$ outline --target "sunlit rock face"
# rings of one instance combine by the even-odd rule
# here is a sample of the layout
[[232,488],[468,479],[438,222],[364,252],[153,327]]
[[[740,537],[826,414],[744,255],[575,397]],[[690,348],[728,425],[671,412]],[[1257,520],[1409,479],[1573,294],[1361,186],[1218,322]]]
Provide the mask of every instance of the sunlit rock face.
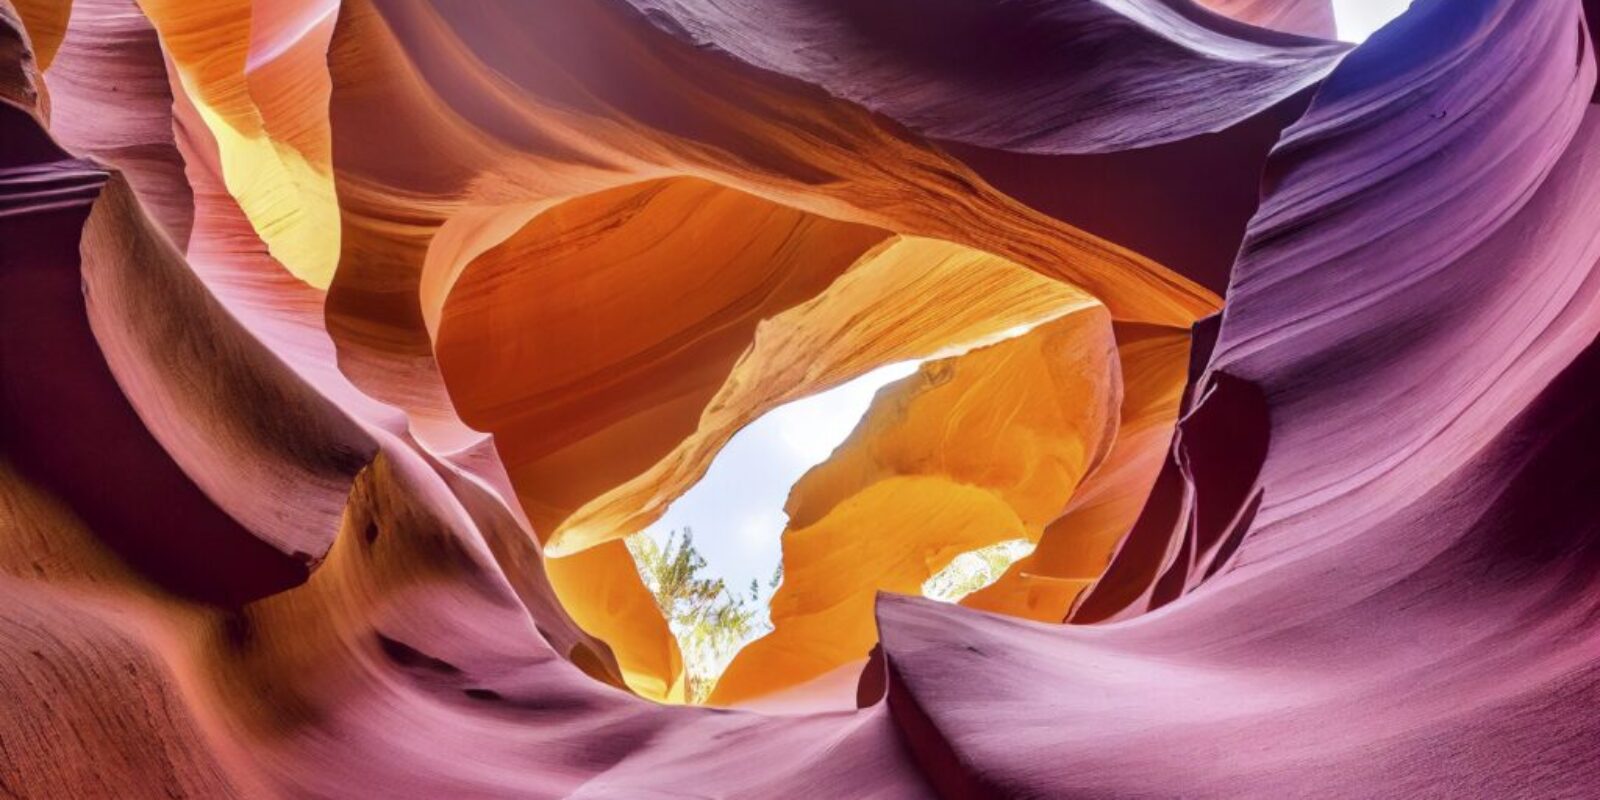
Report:
[[[220,0],[0,1],[0,788],[19,797],[1563,797],[1593,793],[1600,522],[1595,445],[1600,442],[1600,140],[1593,39],[1580,0],[1423,0],[1359,47],[1333,42],[1333,6],[1320,0],[1092,0],[1056,2]],[[790,491],[771,629],[734,658],[703,708],[686,705],[684,656],[625,545],[695,484],[738,431],[779,406],[905,361],[920,365],[879,392],[849,437]],[[1033,546],[992,584],[949,605],[909,596],[961,554],[1003,541]]]

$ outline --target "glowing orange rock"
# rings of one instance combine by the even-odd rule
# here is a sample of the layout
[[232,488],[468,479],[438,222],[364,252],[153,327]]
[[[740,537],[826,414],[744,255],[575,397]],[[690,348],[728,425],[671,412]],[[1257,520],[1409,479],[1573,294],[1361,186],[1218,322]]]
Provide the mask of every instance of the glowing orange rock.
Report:
[[641,696],[660,701],[681,702],[685,699],[684,666],[678,645],[655,599],[641,579],[634,559],[621,540],[613,540],[572,555],[545,560],[545,571],[564,608],[585,631],[604,641],[615,655],[626,685]]
[[156,28],[183,91],[216,142],[222,179],[272,254],[293,276],[320,289],[331,282],[339,254],[338,212],[333,185],[326,104],[331,85],[324,58],[335,19],[336,4],[319,0],[282,0],[260,3],[238,0],[197,3],[182,0],[141,0],[141,7]]
[[750,341],[759,322],[817,294],[887,233],[877,229],[820,218],[697,179],[675,179],[631,186],[572,200],[543,213],[501,245],[479,256],[455,288],[441,324],[437,354],[456,408],[467,425],[492,433],[534,528],[547,536],[579,505],[647,469],[692,432],[702,411]]
[[827,220],[696,179],[680,178],[625,187],[570,201],[537,215],[502,244],[479,255],[456,285],[439,328],[438,358],[455,406],[469,425],[492,433],[523,506],[546,541],[553,584],[581,626],[610,643],[636,692],[668,698],[682,668],[675,646],[617,539],[645,527],[704,473],[714,455],[740,427],[781,403],[836,385],[883,363],[930,356],[997,338],[1010,328],[1030,325],[1095,305],[1085,293],[1003,259],[943,241],[890,235],[878,229]]
[[755,328],[752,341],[704,408],[695,427],[647,470],[584,505],[560,523],[546,544],[551,553],[564,553],[643,529],[664,510],[667,502],[701,478],[715,453],[744,425],[783,403],[836,386],[883,364],[934,357],[1004,337],[1009,330],[1031,326],[1095,305],[1094,299],[1072,286],[1048,279],[1007,260],[946,242],[895,235],[862,255],[842,276],[816,297],[768,319]]
[[35,64],[40,71],[48,69],[66,34],[68,21],[73,5],[72,0],[13,0],[12,4],[24,27],[32,44]]
[[1170,441],[1184,385],[1189,348],[1189,333],[1165,328],[1119,325],[1116,329],[1123,382],[1123,394],[1117,438],[1106,458],[1078,488],[1062,515],[1049,524],[1033,553],[1018,560],[995,583],[961,600],[965,606],[1049,622],[1061,622],[1079,594],[1102,574],[1113,550],[1139,515],[1164,460],[1166,443]]
[[813,678],[865,655],[877,638],[872,607],[878,590],[915,594],[926,580],[960,553],[1008,539],[1037,539],[1066,504],[1080,480],[1104,459],[1116,436],[1121,381],[1108,313],[1096,305],[1043,324],[1026,334],[958,356],[925,363],[916,375],[883,389],[858,428],[829,460],[811,470],[796,484],[786,508],[791,522],[784,534],[784,581],[771,602],[774,630],[736,656],[709,699],[714,703],[733,703]]

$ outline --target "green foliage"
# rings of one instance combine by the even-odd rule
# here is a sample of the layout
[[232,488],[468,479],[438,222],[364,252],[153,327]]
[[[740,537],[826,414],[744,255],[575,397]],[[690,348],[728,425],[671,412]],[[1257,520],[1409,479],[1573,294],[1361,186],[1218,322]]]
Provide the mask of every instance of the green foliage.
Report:
[[946,602],[955,602],[968,595],[993,583],[1016,561],[1030,553],[1035,546],[1025,538],[1005,541],[959,555],[945,568],[931,577],[923,584],[922,593],[929,598]]
[[[644,582],[654,596],[678,643],[685,663],[686,701],[699,704],[707,697],[721,673],[738,649],[761,632],[766,623],[758,584],[752,580],[749,596],[730,590],[722,579],[703,576],[707,564],[694,545],[692,529],[686,527],[681,533],[673,530],[663,544],[641,532],[625,540]],[[774,586],[781,575],[781,571],[774,576]]]
[[[663,542],[643,532],[625,539],[646,587],[651,591],[679,645],[684,661],[686,702],[701,704],[715,687],[716,681],[738,650],[771,628],[766,616],[766,597],[781,585],[784,573],[781,560],[764,587],[761,581],[751,580],[747,593],[730,589],[723,579],[707,575],[707,562],[695,546],[692,528],[671,531]],[[1033,550],[1032,542],[1018,538],[961,554],[922,585],[924,596],[951,603],[996,581],[1013,563]]]
[[[706,574],[708,564],[695,546],[692,528],[671,531],[663,542],[644,532],[625,539],[645,585],[652,593],[678,643],[684,661],[686,702],[701,704],[715,687],[716,681],[738,650],[771,628],[766,616],[766,597],[780,586],[785,575],[781,560],[768,581],[751,580],[747,593],[728,588],[724,580]],[[1012,563],[1031,552],[1034,544],[1018,538],[962,554],[922,585],[924,596],[951,603],[994,582]]]

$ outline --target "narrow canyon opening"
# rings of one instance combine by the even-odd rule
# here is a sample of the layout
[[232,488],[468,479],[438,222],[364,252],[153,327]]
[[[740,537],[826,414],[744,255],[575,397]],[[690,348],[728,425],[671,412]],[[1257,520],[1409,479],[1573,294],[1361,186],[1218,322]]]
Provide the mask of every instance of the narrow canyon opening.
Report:
[[[791,491],[806,473],[824,463],[864,420],[880,390],[915,374],[923,361],[909,360],[881,366],[844,383],[774,408],[737,432],[714,458],[705,475],[646,529],[627,537],[627,547],[678,643],[685,671],[684,702],[703,703],[730,662],[744,646],[773,631],[769,605],[783,578],[782,537],[790,519],[784,509]],[[1032,552],[1034,544],[1025,537],[964,551],[921,584],[922,596],[953,603],[995,582],[1016,561]],[[1025,334],[1032,325],[1017,325],[1003,332],[1001,341]]]
[[510,234],[463,265],[438,322],[437,354],[454,406],[470,427],[490,434],[543,548],[545,573],[573,621],[608,646],[629,689],[655,701],[771,709],[775,698],[810,710],[853,704],[853,685],[877,638],[874,610],[879,591],[913,595],[1059,623],[1075,597],[1097,578],[1141,502],[1166,445],[1184,380],[1188,333],[1184,329],[1116,323],[1105,306],[1084,290],[980,249],[843,222],[692,177],[621,186],[522,215]]

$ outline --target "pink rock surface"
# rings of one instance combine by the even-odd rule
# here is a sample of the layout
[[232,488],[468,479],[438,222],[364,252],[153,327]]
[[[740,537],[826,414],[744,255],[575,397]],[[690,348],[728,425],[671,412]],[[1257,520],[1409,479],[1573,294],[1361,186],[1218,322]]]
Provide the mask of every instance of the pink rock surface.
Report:
[[[1592,692],[1595,502],[1584,489],[1597,424],[1589,401],[1600,375],[1594,339],[1600,328],[1600,239],[1591,221],[1598,203],[1592,61],[1578,4],[1483,3],[1423,4],[1359,49],[1337,69],[1270,159],[1268,192],[1235,269],[1215,348],[1176,442],[1177,513],[1150,506],[1154,544],[1133,542],[1078,613],[1125,621],[1084,628],[1056,628],[951,614],[913,600],[886,600],[879,615],[891,673],[890,707],[919,730],[919,761],[960,764],[946,775],[951,794],[1263,796],[1584,796],[1591,787]],[[1240,446],[1260,424],[1268,441],[1249,492],[1238,491]],[[1230,454],[1202,442],[1218,435],[1235,443]],[[1050,702],[1026,687],[1058,687]],[[999,737],[987,719],[1015,722]],[[1122,584],[1149,587],[1132,598]]]
[[[1595,794],[1600,593],[1600,409],[1600,127],[1593,46],[1580,0],[1425,0],[1355,51],[1225,20],[1183,0],[855,5],[840,2],[627,0],[626,6],[430,5],[419,0],[259,5],[248,48],[270,117],[315,152],[322,120],[267,89],[317,72],[326,47],[332,90],[327,128],[346,241],[341,268],[328,294],[297,280],[276,260],[225,180],[222,149],[138,7],[122,0],[76,0],[64,40],[41,85],[18,14],[0,0],[0,790],[21,797],[1583,797]],[[773,706],[783,713],[658,705],[628,693],[609,646],[574,623],[545,577],[545,557],[491,438],[460,423],[433,363],[430,337],[455,275],[429,256],[451,223],[562,193],[680,171],[850,216],[878,211],[860,173],[812,174],[797,152],[844,157],[867,143],[926,167],[945,147],[974,170],[897,186],[879,219],[910,220],[999,250],[1003,233],[1072,241],[1060,251],[1012,242],[1017,258],[1111,253],[1051,274],[1101,288],[1120,324],[1172,324],[1208,305],[1201,289],[1170,305],[1141,305],[1140,287],[1191,288],[1147,256],[1228,294],[1223,310],[1196,323],[1185,411],[1144,513],[1066,624],[1039,624],[896,595],[878,600],[879,648],[860,673],[858,710],[806,713],[804,688]],[[408,65],[408,113],[431,108],[441,127],[384,135],[383,86],[352,82],[374,63]],[[748,141],[777,130],[750,122],[799,98],[846,110],[790,150]],[[640,64],[738,81],[653,95]],[[1235,2],[1240,18],[1310,32],[1323,5],[1286,3],[1262,18]],[[570,146],[576,121],[593,125],[604,146]],[[1104,202],[1062,194],[1056,181],[1105,192]],[[416,147],[445,130],[454,151]],[[593,49],[585,31],[632,50]]]
[[1331,39],[1336,38],[1337,30],[1332,0],[1199,0],[1200,4],[1217,12],[1250,24],[1296,34]]
[[627,0],[657,26],[701,46],[716,49],[755,66],[804,81],[890,117],[927,136],[976,146],[1030,153],[1096,153],[1156,145],[1224,129],[1317,82],[1336,63],[1344,45],[1280,34],[1211,15],[1190,0],[1105,0],[979,4],[942,0],[934,3],[906,0],[861,4],[844,1],[745,0],[708,4],[671,0]]

